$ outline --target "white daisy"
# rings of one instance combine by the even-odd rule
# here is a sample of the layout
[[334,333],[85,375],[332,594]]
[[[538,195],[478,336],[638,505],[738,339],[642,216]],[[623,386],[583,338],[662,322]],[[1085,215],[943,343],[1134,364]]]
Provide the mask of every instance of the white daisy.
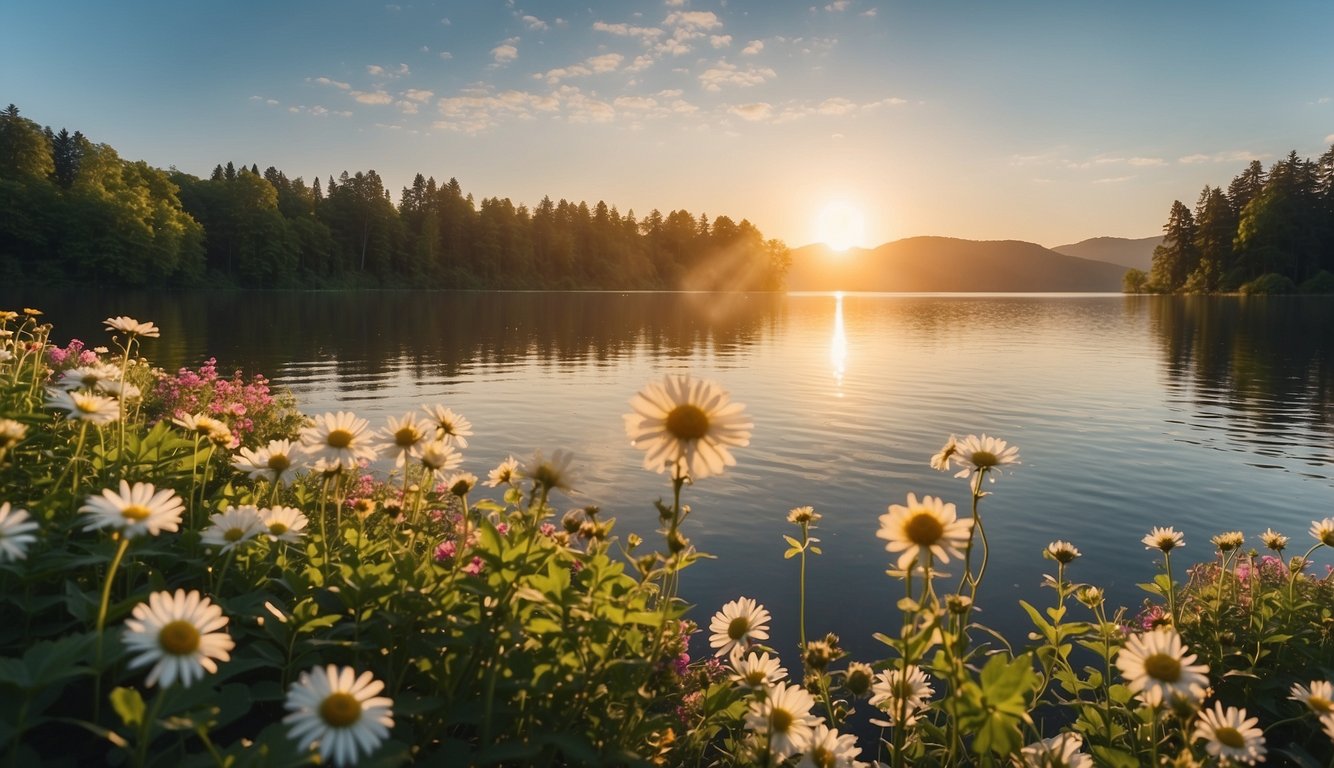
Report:
[[104,425],[120,419],[120,404],[113,398],[86,392],[48,389],[46,407],[68,411],[68,419],[85,421],[97,426]]
[[513,455],[509,456],[488,474],[488,486],[494,488],[502,484],[512,484],[518,481],[519,473],[519,462]]
[[725,604],[713,617],[710,623],[710,644],[716,651],[715,656],[725,656],[735,648],[741,649],[756,641],[769,639],[768,624],[771,617],[769,612],[752,599],[745,596]]
[[1290,690],[1290,698],[1303,704],[1318,716],[1322,717],[1334,714],[1334,685],[1327,681],[1321,680],[1311,681],[1309,688],[1295,683]]
[[292,543],[299,542],[309,522],[307,517],[298,509],[293,507],[278,506],[260,511],[262,525],[265,534],[273,541],[282,541]]
[[437,438],[453,445],[460,449],[468,448],[467,437],[473,435],[472,425],[467,419],[455,413],[451,409],[438,405],[422,406],[424,410],[437,429]]
[[1219,534],[1211,538],[1211,543],[1222,552],[1229,552],[1238,548],[1244,544],[1244,534],[1240,531],[1233,531]]
[[105,528],[117,529],[125,538],[134,538],[145,533],[155,536],[163,531],[174,532],[178,530],[184,510],[183,500],[171,489],[157,490],[153,484],[137,482],[132,485],[122,479],[119,484],[119,493],[105,488],[100,495],[90,496],[79,511],[92,517],[84,526],[86,530]]
[[813,734],[813,727],[820,721],[810,713],[815,703],[811,695],[799,685],[780,683],[768,689],[763,700],[751,702],[745,717],[745,728],[767,737],[771,754],[781,759],[805,751]]
[[307,750],[318,746],[321,759],[337,765],[355,765],[361,757],[371,755],[387,737],[394,724],[391,699],[377,695],[384,689],[384,684],[367,671],[358,676],[353,668],[329,665],[301,673],[298,681],[290,685],[285,705],[289,713],[283,720],[289,725],[289,737],[298,742]]
[[179,589],[174,593],[162,591],[151,594],[147,603],[141,603],[134,608],[131,619],[126,620],[122,638],[131,654],[136,654],[128,666],[133,669],[153,664],[145,683],[150,687],[160,682],[165,687],[179,681],[185,687],[217,670],[217,661],[228,661],[235,642],[221,630],[228,622],[220,608],[198,592]]
[[957,438],[955,435],[951,434],[946,443],[937,454],[933,455],[929,462],[931,467],[936,470],[944,472],[949,470],[951,459],[958,449]]
[[856,744],[856,736],[849,734],[841,734],[836,730],[828,728],[823,722],[819,722],[813,730],[797,768],[860,768],[868,764],[854,759],[863,751]]
[[924,707],[934,691],[925,672],[917,665],[909,665],[905,668],[884,670],[878,673],[872,685],[872,695],[868,703],[877,708],[889,717],[889,724],[893,725],[902,711],[905,724],[911,726],[916,720],[916,713]]
[[443,484],[448,490],[450,494],[461,497],[465,496],[473,490],[477,484],[478,480],[477,476],[469,472],[459,472],[451,475],[445,479]]
[[461,465],[463,457],[449,442],[441,440],[436,440],[424,444],[421,448],[419,457],[423,467],[432,474],[446,471],[456,468]]
[[1263,731],[1257,727],[1258,717],[1247,718],[1245,709],[1230,707],[1224,708],[1221,702],[1215,702],[1214,708],[1203,710],[1200,714],[1191,740],[1206,739],[1205,751],[1219,759],[1224,766],[1235,762],[1251,765],[1265,760],[1266,750]]
[[107,318],[104,322],[105,327],[109,330],[122,332],[134,336],[140,336],[150,338],[158,338],[161,330],[152,322],[141,322],[127,316],[119,316],[111,318]]
[[1326,546],[1334,547],[1334,518],[1326,518],[1320,521],[1314,521],[1311,526],[1310,532],[1313,537]]
[[102,362],[89,365],[79,366],[64,371],[56,383],[57,387],[69,391],[81,389],[91,391],[104,382],[119,380],[121,373],[120,368]]
[[225,553],[255,538],[267,528],[260,512],[255,506],[244,505],[229,508],[223,512],[210,515],[210,526],[204,530],[201,536],[201,542],[207,546],[219,547],[219,553]]
[[0,507],[0,563],[25,559],[28,547],[37,540],[34,533],[39,527],[26,510],[13,508],[9,502],[1,502]]
[[1093,768],[1094,762],[1091,756],[1080,751],[1083,746],[1082,736],[1072,732],[1064,732],[1054,737],[1041,740],[1023,747],[1015,763],[1022,768]]
[[242,447],[238,455],[232,459],[234,469],[246,473],[251,480],[263,479],[273,483],[287,483],[288,473],[297,466],[296,453],[292,441],[283,439],[272,440],[264,447],[253,449]]
[[1320,717],[1320,723],[1324,732],[1328,738],[1334,741],[1334,714],[1331,714]]
[[[734,671],[728,676],[739,686],[753,690],[770,687],[788,676],[786,669],[780,666],[779,658],[770,656],[767,652],[761,654],[753,651],[743,658],[741,653],[735,652],[729,657]],[[738,644],[735,648],[740,649]]]
[[643,467],[658,472],[670,469],[674,477],[697,479],[719,474],[736,463],[729,449],[749,445],[752,423],[744,414],[745,404],[732,403],[727,392],[714,382],[683,375],[668,375],[660,382],[651,382],[629,401],[634,412],[624,416],[626,431],[633,446],[645,451]]
[[1145,545],[1146,549],[1158,549],[1166,553],[1175,548],[1184,546],[1184,535],[1173,528],[1154,527],[1142,540]]
[[142,392],[139,387],[134,384],[118,380],[103,380],[96,385],[96,390],[110,395],[128,404],[138,403],[142,398]]
[[342,411],[313,417],[311,425],[302,430],[300,438],[305,451],[318,460],[323,460],[330,465],[336,465],[347,471],[355,470],[361,460],[372,461],[376,459],[376,450],[368,443],[373,434],[368,428],[368,421],[349,412]]
[[1116,663],[1131,692],[1137,694],[1145,704],[1155,708],[1174,695],[1196,701],[1202,700],[1208,685],[1208,665],[1194,664],[1197,656],[1189,653],[1176,630],[1164,627],[1148,632],[1131,636],[1117,654]]
[[1072,544],[1068,542],[1058,540],[1050,543],[1044,551],[1044,556],[1048,557],[1062,564],[1068,564],[1081,555],[1080,551]]
[[28,429],[27,425],[12,419],[5,418],[0,420],[0,451],[6,450],[16,445],[26,437]]
[[395,456],[395,466],[401,467],[405,465],[408,457],[418,455],[422,447],[434,437],[434,425],[419,420],[415,413],[407,413],[402,418],[388,417],[388,425],[383,434],[387,441],[377,446],[381,452],[392,452]]
[[985,472],[994,475],[1000,473],[1000,467],[1019,463],[1017,446],[1008,446],[1006,441],[983,434],[982,436],[970,435],[956,442],[954,452],[949,458],[961,467],[954,477],[966,477],[975,472]]
[[562,449],[556,449],[550,459],[545,459],[541,451],[537,451],[532,458],[520,467],[520,474],[534,481],[536,485],[551,490],[571,490],[573,480],[570,466],[574,455]]
[[227,425],[222,421],[203,413],[195,414],[178,413],[171,422],[184,430],[204,438],[212,440],[224,434],[230,437],[230,431]]
[[1289,539],[1286,535],[1276,532],[1270,528],[1260,534],[1260,538],[1267,548],[1280,553],[1287,545]]
[[907,570],[920,555],[924,562],[928,555],[943,563],[948,562],[950,557],[963,558],[962,548],[966,547],[973,524],[971,519],[958,520],[955,505],[927,495],[919,502],[914,494],[908,493],[906,506],[892,504],[885,515],[880,516],[880,527],[876,537],[887,540],[886,551],[901,553],[896,564],[900,570]]

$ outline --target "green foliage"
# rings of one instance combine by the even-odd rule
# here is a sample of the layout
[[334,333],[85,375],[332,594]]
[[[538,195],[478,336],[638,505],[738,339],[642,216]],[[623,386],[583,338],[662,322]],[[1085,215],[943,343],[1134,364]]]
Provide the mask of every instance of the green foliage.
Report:
[[1267,273],[1241,286],[1240,291],[1243,295],[1262,295],[1295,293],[1297,288],[1292,279],[1285,275],[1273,273]]
[[1306,294],[1326,295],[1334,294],[1334,272],[1327,270],[1322,270],[1300,285],[1300,292]]

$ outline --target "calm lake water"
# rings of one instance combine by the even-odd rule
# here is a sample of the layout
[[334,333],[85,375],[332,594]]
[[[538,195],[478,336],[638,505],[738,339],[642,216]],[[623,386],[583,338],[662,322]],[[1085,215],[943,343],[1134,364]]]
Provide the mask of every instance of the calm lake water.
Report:
[[1154,525],[1174,525],[1187,536],[1182,561],[1210,558],[1210,535],[1239,528],[1258,549],[1257,533],[1272,525],[1304,551],[1310,521],[1330,515],[1334,483],[1334,300],[1323,298],[1187,298],[1105,295],[777,295],[614,293],[288,293],[216,294],[32,293],[2,290],[0,307],[37,306],[56,324],[55,339],[103,342],[100,320],[117,313],[157,322],[164,336],[144,346],[151,359],[170,369],[216,356],[220,368],[262,372],[295,391],[305,412],[351,409],[377,425],[425,403],[444,403],[471,419],[476,432],[464,467],[482,476],[507,455],[566,446],[577,455],[577,492],[560,507],[597,504],[619,520],[615,531],[657,541],[652,500],[671,491],[665,476],[644,472],[622,429],[628,400],[647,380],[684,371],[720,381],[754,418],[754,437],[735,470],[689,488],[687,534],[701,550],[719,556],[685,572],[681,588],[702,623],[725,601],[743,595],[756,598],[775,614],[775,645],[786,655],[795,647],[797,563],[782,558],[789,508],[810,504],[825,516],[818,532],[825,553],[810,563],[808,626],[813,633],[838,632],[857,659],[884,657],[871,632],[896,628],[901,585],[883,575],[889,558],[875,534],[879,516],[909,493],[940,495],[967,510],[966,482],[931,470],[927,461],[950,434],[995,434],[1019,446],[1023,464],[991,486],[982,510],[992,544],[992,566],[980,594],[983,621],[1021,639],[1025,628],[1016,599],[1046,603],[1051,593],[1037,587],[1054,564],[1039,555],[1052,539],[1070,540],[1084,552],[1070,572],[1074,579],[1104,585],[1118,604],[1137,606],[1155,565],[1139,540]]

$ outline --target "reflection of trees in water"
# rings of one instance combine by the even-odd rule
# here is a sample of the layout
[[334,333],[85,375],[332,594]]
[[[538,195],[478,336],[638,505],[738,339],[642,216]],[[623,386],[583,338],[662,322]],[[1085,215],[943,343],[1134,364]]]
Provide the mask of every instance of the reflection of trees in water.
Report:
[[[1151,328],[1162,350],[1169,387],[1176,396],[1189,401],[1203,418],[1213,418],[1221,410],[1228,419],[1244,419],[1245,430],[1229,429],[1237,436],[1280,450],[1295,430],[1316,432],[1312,437],[1328,436],[1334,415],[1334,302],[1325,297],[1272,297],[1164,296],[1126,298],[1127,308],[1137,311],[1147,301]],[[1328,450],[1321,441],[1305,444],[1307,449]]]
[[469,366],[511,366],[536,359],[544,368],[575,361],[610,361],[638,351],[655,356],[685,356],[704,346],[722,357],[767,335],[784,314],[781,294],[626,293],[359,291],[355,292],[229,292],[186,294],[55,292],[15,297],[7,305],[41,306],[54,323],[57,342],[78,337],[95,344],[106,338],[100,323],[106,316],[124,314],[158,323],[164,337],[147,350],[154,363],[168,369],[197,364],[202,357],[216,356],[223,370],[238,367],[271,375],[284,363],[331,363],[342,385],[368,390],[382,385],[385,372],[405,370],[415,375],[453,376]]

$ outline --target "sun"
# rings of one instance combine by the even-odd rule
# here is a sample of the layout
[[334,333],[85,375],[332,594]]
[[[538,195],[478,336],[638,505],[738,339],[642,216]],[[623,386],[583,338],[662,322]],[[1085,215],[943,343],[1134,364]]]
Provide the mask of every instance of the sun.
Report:
[[834,200],[825,204],[818,215],[816,223],[817,238],[835,251],[844,251],[851,247],[861,245],[865,237],[865,220],[859,208],[845,200]]

